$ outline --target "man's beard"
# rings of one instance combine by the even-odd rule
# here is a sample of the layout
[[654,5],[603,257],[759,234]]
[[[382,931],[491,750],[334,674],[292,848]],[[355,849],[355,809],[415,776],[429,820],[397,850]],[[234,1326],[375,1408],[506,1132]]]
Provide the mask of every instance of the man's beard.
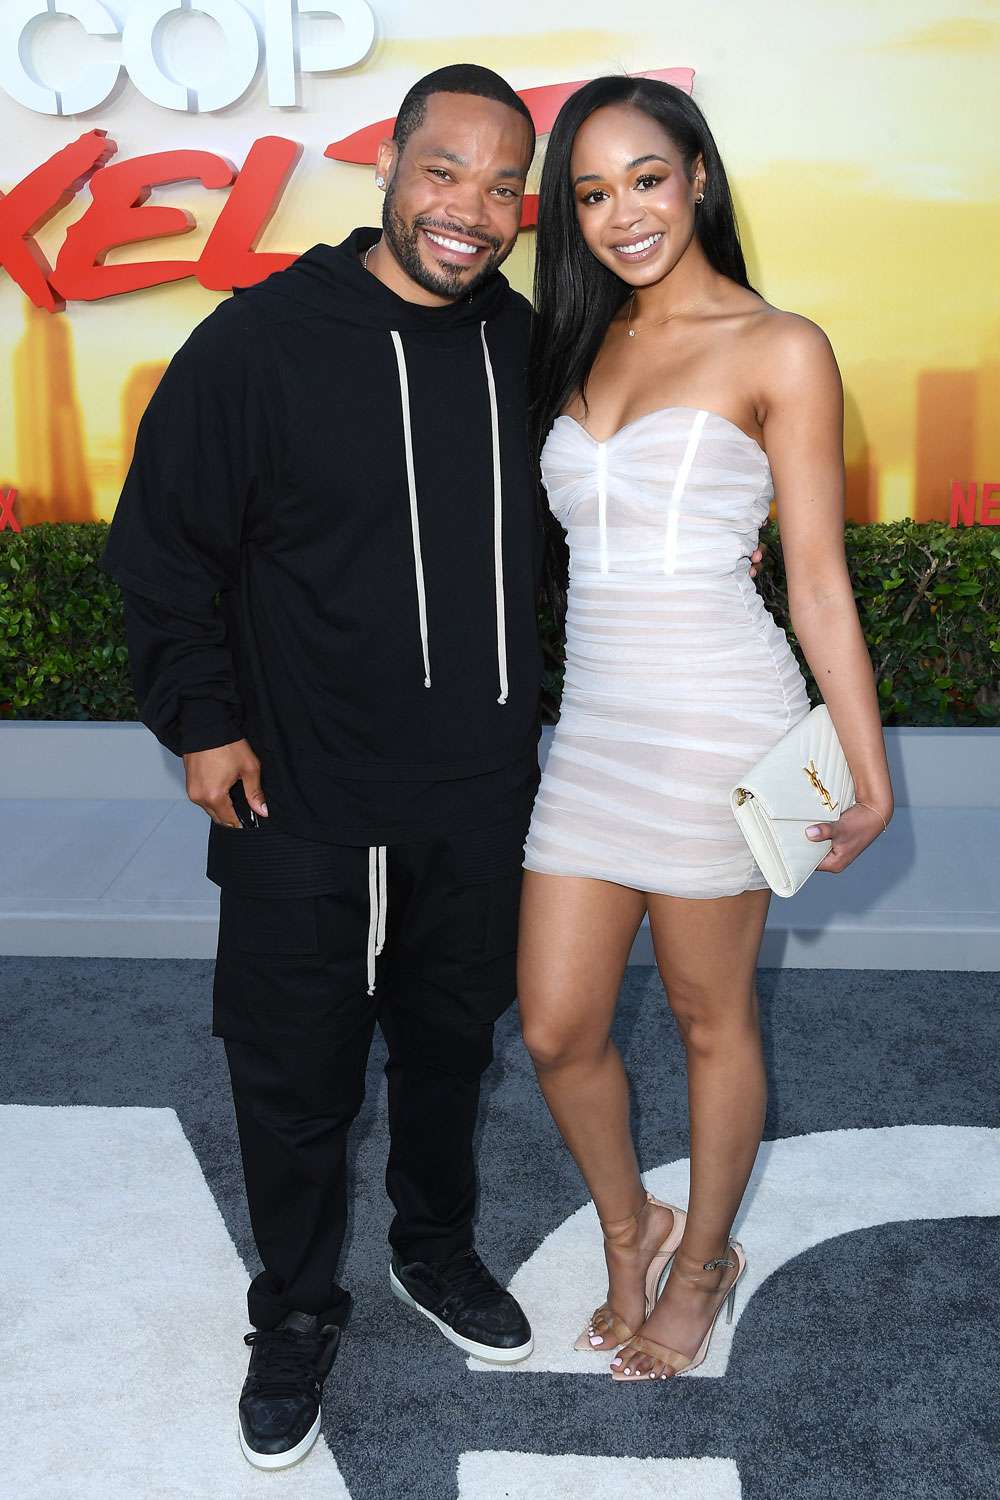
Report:
[[[425,217],[416,218],[409,226],[393,209],[393,195],[391,187],[384,200],[382,218],[383,234],[396,259],[408,276],[424,290],[436,296],[454,300],[471,293],[496,271],[509,252],[503,252],[502,241],[492,238],[470,236],[459,226],[448,224]],[[453,271],[443,265],[435,272],[426,266],[419,253],[419,236],[424,227],[444,235],[455,234],[489,246],[485,260],[471,279],[463,280],[462,267],[455,267]]]

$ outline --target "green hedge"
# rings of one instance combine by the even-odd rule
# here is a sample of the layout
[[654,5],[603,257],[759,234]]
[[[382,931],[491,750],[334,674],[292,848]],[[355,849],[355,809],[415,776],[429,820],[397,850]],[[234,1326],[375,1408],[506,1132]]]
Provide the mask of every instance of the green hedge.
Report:
[[[856,603],[876,678],[883,719],[885,724],[976,726],[1000,724],[1000,533],[985,527],[951,528],[941,522],[924,523],[904,522],[847,526],[846,549]],[[811,699],[818,704],[821,696],[802,658],[789,618],[780,539],[775,525],[763,537],[773,552],[762,569],[760,587],[765,602],[786,632],[804,670]]]
[[[910,725],[1000,725],[1000,534],[987,527],[951,529],[941,523],[902,522],[846,528],[847,553],[861,620],[877,676],[884,723]],[[105,523],[32,525],[20,533],[0,532],[0,717],[7,719],[133,719],[137,711],[129,680],[120,595],[116,585],[96,566],[106,534]],[[768,550],[759,583],[765,601],[798,650],[788,618],[780,539],[773,524],[763,535]],[[546,661],[546,700],[550,718],[558,701],[562,652],[550,619],[541,618]],[[819,697],[806,672],[814,702]]]
[[[981,726],[1000,723],[1000,533],[984,527],[951,529],[943,523],[897,523],[846,526],[846,552],[860,619],[877,679],[883,724],[916,726]],[[761,532],[766,551],[757,582],[765,603],[786,633],[802,668],[812,703],[820,702],[820,694],[802,656],[789,617],[781,543],[777,526],[771,523]],[[558,701],[562,654],[551,619],[543,619],[546,706],[551,714]]]
[[117,584],[97,567],[107,532],[107,523],[42,523],[25,527],[21,533],[0,532],[0,719],[135,720],[137,708],[129,676],[121,596]]

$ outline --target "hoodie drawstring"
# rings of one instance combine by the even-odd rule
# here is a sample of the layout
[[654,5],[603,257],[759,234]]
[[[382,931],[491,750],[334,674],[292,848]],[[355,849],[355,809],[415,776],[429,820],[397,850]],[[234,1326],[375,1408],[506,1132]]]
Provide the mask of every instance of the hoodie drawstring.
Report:
[[508,687],[502,541],[502,482],[498,410],[495,384],[486,335],[486,325],[484,321],[480,326],[489,395],[491,419],[494,503],[494,554],[498,667],[500,693],[497,701],[502,705],[507,703]]
[[[508,677],[502,540],[502,480],[499,417],[495,382],[486,335],[486,325],[484,321],[480,327],[490,407],[494,510],[494,572],[499,689],[498,704],[506,705],[509,689]],[[398,331],[390,330],[397,360],[401,401],[419,623],[424,670],[424,686],[430,688],[431,682],[425,584],[421,547],[407,373],[403,343]]]
[[375,991],[376,969],[376,959],[382,952],[385,940],[388,897],[387,888],[387,854],[385,846],[371,846],[369,850],[369,924],[367,962],[368,995],[372,996]]
[[405,453],[409,499],[419,622],[424,670],[424,687],[429,688],[431,684],[425,588],[421,548],[412,440],[407,373],[402,341],[399,332],[392,329],[391,334],[397,357],[403,421]]

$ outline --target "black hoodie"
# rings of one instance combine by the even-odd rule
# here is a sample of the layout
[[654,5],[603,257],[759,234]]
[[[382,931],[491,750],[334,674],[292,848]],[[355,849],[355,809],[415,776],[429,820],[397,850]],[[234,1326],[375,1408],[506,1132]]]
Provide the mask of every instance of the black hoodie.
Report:
[[319,244],[288,268],[222,304],[198,326],[172,361],[145,413],[102,563],[123,587],[131,660],[142,719],[177,755],[246,738],[260,758],[270,827],[310,840],[373,845],[502,818],[534,789],[541,665],[534,616],[541,547],[526,432],[526,369],[530,308],[499,274],[454,305],[431,308],[404,301],[362,268],[359,257],[379,233],[362,228],[336,248]]

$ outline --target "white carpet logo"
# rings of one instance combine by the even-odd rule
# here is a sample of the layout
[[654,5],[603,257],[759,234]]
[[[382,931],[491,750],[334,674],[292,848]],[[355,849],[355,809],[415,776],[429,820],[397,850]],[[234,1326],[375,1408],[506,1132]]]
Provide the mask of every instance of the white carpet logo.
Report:
[[[260,1494],[260,1478],[244,1464],[235,1440],[233,1398],[246,1370],[243,1345],[232,1337],[232,1309],[242,1301],[246,1274],[194,1154],[171,1109],[7,1106],[0,1109],[0,1191],[5,1206],[2,1257],[6,1272],[0,1399],[9,1418],[5,1468],[13,1494],[39,1500],[65,1500],[67,1475],[73,1475],[73,1500],[131,1500],[138,1495],[212,1496],[214,1500],[239,1500]],[[819,1133],[764,1143],[737,1229],[750,1254],[734,1327],[754,1294],[776,1270],[823,1241],[895,1221],[995,1215],[1000,1211],[1000,1131],[977,1127],[909,1126]],[[727,1430],[720,1419],[717,1455],[659,1458],[488,1451],[458,1456],[458,1500],[544,1500],[571,1493],[575,1500],[663,1500],[740,1500],[737,1463],[725,1453]],[[548,1235],[510,1283],[531,1316],[537,1345],[532,1360],[509,1370],[469,1361],[477,1386],[483,1374],[607,1375],[604,1360],[571,1351],[585,1313],[603,1296],[599,1232],[589,1204]],[[351,1500],[335,1460],[322,1439],[306,1464],[293,1471],[295,1500]],[[679,1159],[647,1174],[647,1184],[662,1199],[686,1202],[688,1163]],[[721,1325],[708,1361],[691,1379],[725,1380],[733,1334]],[[94,1444],[93,1433],[115,1434],[115,1442]],[[102,1351],[107,1367],[97,1371],[95,1350]]]
[[[5,1269],[4,1317],[0,1334],[0,1402],[6,1418],[3,1494],[23,1500],[248,1500],[261,1494],[261,1476],[247,1465],[237,1443],[235,1397],[246,1374],[246,1351],[232,1324],[245,1299],[246,1272],[192,1150],[172,1109],[8,1106],[0,1107],[0,1200],[5,1204],[0,1259]],[[288,1472],[294,1500],[352,1500],[322,1437],[306,1463]],[[285,1476],[267,1475],[269,1492]]]
[[[742,1280],[732,1327],[720,1320],[706,1364],[684,1379],[724,1379],[741,1313],[772,1273],[820,1243],[858,1231],[905,1220],[997,1215],[1000,1211],[1000,1131],[981,1127],[906,1126],[824,1132],[763,1143],[734,1234],[748,1249],[748,1271]],[[725,1456],[666,1459],[555,1457],[546,1454],[474,1453],[461,1456],[459,1500],[538,1500],[558,1494],[572,1494],[575,1500],[618,1500],[625,1491],[636,1500],[740,1500],[742,1493],[736,1463]],[[607,1361],[571,1348],[588,1311],[605,1297],[599,1229],[593,1204],[586,1204],[549,1235],[515,1275],[509,1286],[529,1312],[535,1337],[534,1356],[522,1365],[503,1367],[469,1359],[469,1370],[495,1375],[551,1373],[607,1376]],[[645,1174],[646,1185],[663,1201],[687,1203],[689,1162],[682,1158]]]
[[[741,1282],[731,1328],[720,1319],[707,1362],[685,1379],[723,1377],[740,1316],[755,1292],[780,1267],[825,1240],[883,1224],[918,1219],[1000,1214],[1000,1131],[981,1127],[906,1126],[836,1131],[763,1142],[734,1233],[748,1252],[748,1270]],[[514,1276],[509,1288],[529,1310],[535,1338],[534,1356],[524,1364],[504,1367],[469,1360],[470,1369],[493,1373],[539,1372],[607,1374],[602,1361],[571,1348],[589,1311],[604,1299],[600,1234],[593,1205],[587,1204],[550,1234]],[[647,1187],[663,1201],[687,1204],[689,1163],[686,1157],[644,1174]]]

